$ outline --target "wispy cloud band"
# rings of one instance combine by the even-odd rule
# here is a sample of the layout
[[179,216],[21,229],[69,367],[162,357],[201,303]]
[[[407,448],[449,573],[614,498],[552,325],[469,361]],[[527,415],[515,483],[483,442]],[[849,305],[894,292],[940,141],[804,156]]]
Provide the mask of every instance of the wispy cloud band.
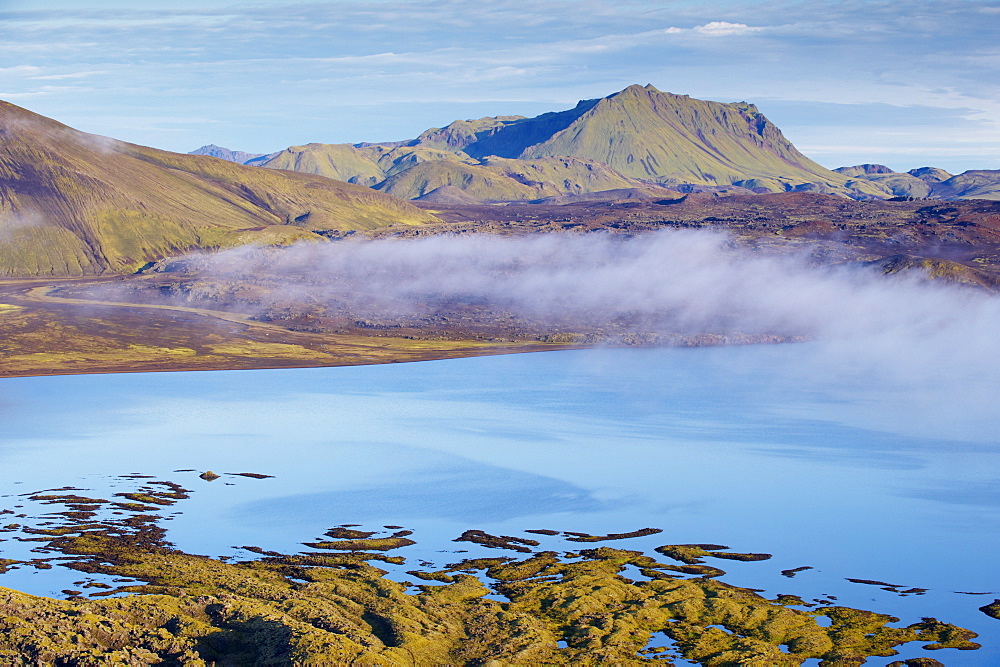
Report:
[[[708,99],[778,100],[836,105],[882,105],[955,110],[986,146],[1000,150],[1000,51],[996,49],[990,2],[975,0],[848,1],[822,4],[786,2],[755,3],[599,2],[592,0],[483,0],[473,3],[450,0],[298,3],[273,1],[245,7],[212,0],[172,9],[154,0],[142,9],[115,7],[103,0],[86,0],[68,9],[42,0],[16,11],[0,11],[0,91],[40,112],[92,131],[181,151],[212,141],[259,152],[310,141],[352,141],[404,138],[459,117],[508,113],[533,114],[607,94],[636,82]],[[803,115],[788,120],[815,144],[867,145],[849,136],[819,136],[824,128]],[[212,118],[219,122],[180,131],[161,120],[164,116]],[[998,167],[957,151],[955,160],[969,160],[968,167]],[[857,161],[878,161],[879,154],[857,155]],[[938,132],[955,132],[939,117]],[[920,148],[912,131],[906,148]]]

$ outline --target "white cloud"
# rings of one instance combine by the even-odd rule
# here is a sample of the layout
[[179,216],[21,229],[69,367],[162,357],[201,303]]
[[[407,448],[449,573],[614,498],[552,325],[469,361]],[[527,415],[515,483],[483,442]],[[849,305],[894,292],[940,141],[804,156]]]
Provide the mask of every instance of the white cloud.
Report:
[[54,80],[77,79],[85,78],[105,74],[105,71],[97,70],[88,71],[42,75],[29,77],[31,80]]
[[[179,1],[175,8],[109,9],[108,0],[65,1],[56,12],[52,0],[39,0],[21,12],[0,12],[0,47],[22,65],[0,70],[0,85],[14,99],[37,96],[41,103],[35,110],[95,132],[114,135],[118,128],[102,122],[127,108],[134,117],[190,114],[218,120],[240,131],[220,138],[217,124],[195,138],[169,137],[164,147],[185,151],[201,143],[224,141],[261,151],[312,141],[335,142],[406,136],[469,114],[532,114],[566,108],[579,99],[603,96],[637,82],[707,100],[799,100],[836,105],[881,103],[959,109],[981,115],[984,127],[1000,108],[995,32],[984,15],[994,0],[900,0],[893,2],[806,3],[784,0],[757,3],[729,0],[708,4],[656,0],[615,3],[583,0],[480,0],[455,12],[455,0],[288,2],[264,0],[254,5],[219,0]],[[164,138],[152,122],[124,139],[155,145]],[[929,135],[948,133],[946,118],[920,128]],[[43,89],[42,83],[80,84],[84,78],[88,88]],[[991,133],[975,135],[1000,155],[1000,146]],[[844,136],[844,144],[867,146],[866,137]],[[748,50],[740,37],[753,37],[755,47]],[[858,161],[877,161],[878,155],[858,155]],[[523,106],[491,103],[524,100]],[[747,71],[768,72],[767,76],[746,76]]]
[[28,65],[16,65],[18,66],[4,67],[0,67],[0,76],[11,75],[28,75],[37,73],[42,71],[40,67]]
[[713,21],[702,25],[696,26],[693,30],[701,34],[712,36],[720,36],[741,35],[763,31],[763,27],[755,27],[740,23],[733,23],[722,21]]

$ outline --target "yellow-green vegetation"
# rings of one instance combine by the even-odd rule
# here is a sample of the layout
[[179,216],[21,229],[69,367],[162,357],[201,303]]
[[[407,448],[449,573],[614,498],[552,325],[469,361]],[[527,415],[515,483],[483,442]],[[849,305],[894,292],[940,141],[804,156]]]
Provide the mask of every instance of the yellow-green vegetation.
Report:
[[826,169],[802,155],[752,103],[723,104],[662,92],[651,86],[633,85],[603,99],[582,101],[573,109],[527,118],[512,116],[455,121],[444,128],[432,128],[410,142],[382,144],[336,145],[313,144],[289,148],[264,164],[268,167],[304,171],[368,185],[410,200],[443,186],[458,187],[479,200],[527,200],[553,196],[642,186],[640,179],[668,184],[732,185],[779,193],[792,189],[847,195],[857,198],[885,198],[893,195],[891,188],[864,178],[854,178]]
[[893,196],[902,197],[925,198],[931,193],[931,186],[926,182],[908,173],[889,173],[887,174],[871,174],[862,176],[861,178],[880,185],[890,191]]
[[834,171],[869,182],[883,188],[894,196],[907,198],[970,199],[1000,200],[1000,170],[970,170],[958,175],[953,175],[941,169],[930,167],[923,167],[904,173],[893,172],[883,165],[860,165],[851,167],[841,167]]
[[[846,191],[846,178],[823,167],[804,156],[750,103],[725,104],[662,92],[651,86],[633,85],[598,102],[566,128],[545,141],[526,148],[519,157],[532,158],[560,155],[573,155],[603,162],[624,175],[639,178],[674,178],[686,183],[731,184],[753,179],[772,179],[787,187],[816,182],[835,190]],[[878,188],[866,184],[862,189],[883,197]]]
[[[9,229],[0,233],[0,275],[79,275],[98,272],[99,268],[98,262],[84,240],[69,230],[60,227],[22,226],[10,221],[12,217],[0,213],[0,230],[5,226]],[[9,218],[5,225],[3,217]]]
[[990,276],[985,276],[969,266],[950,260],[937,258],[917,257],[906,255],[896,255],[871,262],[887,275],[911,273],[932,280],[944,280],[949,282],[966,284],[989,289],[995,289],[997,285],[997,280]]
[[277,154],[261,165],[271,169],[280,169],[315,174],[362,185],[373,186],[383,181],[388,177],[424,162],[435,161],[466,162],[475,165],[475,160],[460,151],[440,150],[431,146],[413,146],[393,147],[378,145],[356,146],[349,144],[328,144],[312,143],[302,146],[292,146]]
[[[263,557],[241,563],[187,554],[170,545],[155,513],[128,513],[129,504],[47,491],[27,499],[45,505],[45,527],[9,526],[2,531],[27,533],[42,556],[28,564],[7,560],[0,567],[49,567],[52,558],[84,575],[75,585],[93,592],[66,589],[67,600],[41,598],[0,587],[0,658],[7,664],[366,664],[674,664],[664,659],[675,657],[708,665],[798,665],[811,658],[825,665],[861,664],[869,656],[896,656],[895,646],[922,641],[926,650],[979,648],[973,632],[929,618],[899,628],[893,616],[841,606],[796,609],[803,600],[787,594],[770,600],[757,592],[705,577],[688,577],[638,551],[601,547],[563,556],[543,550],[521,558],[473,558],[438,569],[407,572],[428,585],[394,581],[376,564],[405,565],[405,557],[357,551],[396,548],[405,531],[381,539],[376,532],[334,528],[326,535],[345,539],[338,543],[306,543],[329,551],[286,555],[253,547],[242,547]],[[135,491],[116,494],[164,508],[187,498],[190,492],[175,482],[145,480],[143,475],[122,475],[119,479],[144,479]],[[623,574],[627,568],[638,568],[649,580],[638,581]],[[117,589],[92,578],[115,577]],[[69,511],[50,511],[61,504]]]
[[81,275],[112,271],[132,272],[149,261],[197,247],[224,247],[251,242],[273,243],[275,226],[298,228],[297,234],[277,233],[279,244],[330,230],[366,229],[395,224],[420,224],[436,218],[408,204],[363,187],[307,174],[259,169],[204,156],[182,155],[89,135],[7,103],[0,103],[0,127],[5,135],[0,155],[0,275]]
[[711,557],[731,560],[748,561],[757,561],[771,559],[771,554],[749,553],[738,553],[727,551],[728,547],[722,545],[700,544],[688,544],[684,545],[666,545],[655,548],[657,552],[675,560],[691,565],[704,563],[704,557]]
[[472,197],[482,200],[532,200],[546,197],[644,186],[641,182],[624,176],[597,161],[575,157],[553,157],[525,160],[490,157],[474,163],[450,161],[424,162],[390,177],[376,188],[382,191],[406,199],[413,199],[422,196],[439,187],[448,186],[458,187]]
[[389,147],[377,145],[355,146],[348,144],[312,144],[290,147],[262,165],[267,168],[291,170],[321,175],[349,182],[362,184],[404,199],[415,199],[443,186],[457,187],[473,198],[481,200],[531,200],[552,196],[602,191],[648,185],[623,175],[594,160],[569,157],[549,157],[531,160],[507,159],[496,157],[473,158],[458,150],[437,149],[443,142],[431,141],[432,145]]
[[[382,551],[395,549],[416,544],[413,540],[403,537],[393,537],[346,540],[340,540],[313,542],[304,543],[307,547],[317,549],[360,551]],[[411,531],[400,531],[409,534]]]
[[940,190],[943,194],[954,197],[996,200],[1000,200],[1000,170],[971,170],[950,178],[940,184]]
[[[519,125],[520,121],[527,120],[522,116],[498,116],[454,121],[444,128],[431,128],[422,133],[413,143],[422,146],[426,146],[451,151],[455,151],[474,145],[481,145],[496,135],[499,130],[512,125]],[[503,155],[499,152],[479,150],[476,155],[480,156],[494,154]],[[556,114],[544,114],[550,116]]]
[[[452,358],[559,348],[563,346],[537,342],[509,342],[463,339],[422,339],[398,336],[372,336],[290,331],[274,324],[255,321],[248,315],[179,306],[99,302],[80,299],[64,299],[49,295],[55,285],[14,281],[0,287],[3,335],[0,339],[0,376],[40,375],[68,373],[336,366]],[[91,284],[94,278],[55,284]]]
[[327,352],[289,343],[276,343],[249,340],[208,345],[207,349],[211,354],[280,359],[325,360],[331,356]]
[[[592,535],[584,533],[574,532],[569,532],[565,533],[567,541],[584,542],[594,542],[618,540],[651,535],[660,533],[663,530],[652,528],[645,528],[625,533],[613,533],[605,535]],[[528,531],[540,534],[545,534],[549,531]]]

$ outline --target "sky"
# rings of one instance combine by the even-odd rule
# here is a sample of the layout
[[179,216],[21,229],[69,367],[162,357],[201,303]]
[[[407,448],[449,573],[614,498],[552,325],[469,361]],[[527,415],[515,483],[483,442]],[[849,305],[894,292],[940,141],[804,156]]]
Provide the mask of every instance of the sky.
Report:
[[401,140],[461,118],[514,114],[529,116],[573,106],[578,100],[602,97],[636,83],[703,99],[753,102],[807,155],[827,167],[876,162],[901,170],[933,165],[957,174],[968,169],[1000,169],[1000,3],[975,0],[914,0],[825,2],[514,0],[336,0],[323,2],[202,0],[0,0],[0,98],[92,133],[183,153],[209,143],[262,154],[301,144]]

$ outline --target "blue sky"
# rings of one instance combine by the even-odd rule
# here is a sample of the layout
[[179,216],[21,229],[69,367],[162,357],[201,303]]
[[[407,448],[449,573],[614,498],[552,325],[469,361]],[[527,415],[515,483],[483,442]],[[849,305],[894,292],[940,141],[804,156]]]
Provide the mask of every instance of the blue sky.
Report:
[[899,170],[932,164],[953,171],[1000,168],[1000,4],[973,0],[810,2],[685,2],[558,0],[287,1],[145,0],[141,3],[112,0],[0,0],[0,98],[87,131],[184,153],[208,142],[257,153],[309,142],[351,142],[405,139],[455,119],[506,114],[530,115],[571,107],[577,100],[605,96],[635,82],[704,99],[755,102],[803,152],[828,167],[878,161]]

